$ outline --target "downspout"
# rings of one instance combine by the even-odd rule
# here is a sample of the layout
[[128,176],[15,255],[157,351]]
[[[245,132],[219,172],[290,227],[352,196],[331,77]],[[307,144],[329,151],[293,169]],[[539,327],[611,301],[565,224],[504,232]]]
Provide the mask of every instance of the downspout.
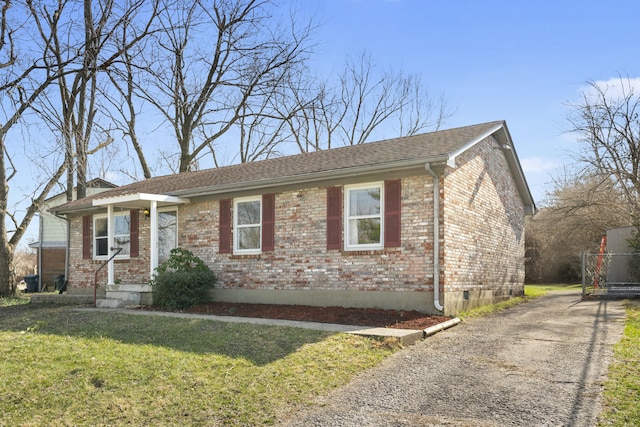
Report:
[[440,285],[439,276],[440,272],[439,257],[440,250],[439,247],[439,203],[440,199],[439,194],[439,177],[432,169],[430,163],[425,163],[425,169],[433,178],[433,234],[434,238],[433,251],[433,264],[434,286],[434,292],[433,290],[434,300],[433,304],[436,310],[440,311],[444,311],[444,307],[440,304]]
[[66,283],[69,278],[69,272],[70,250],[70,239],[71,237],[70,224],[69,220],[66,215],[61,215],[56,212],[54,212],[55,217],[59,218],[64,220],[66,225],[66,237],[65,252],[65,256],[64,275],[65,277],[63,285],[64,290],[64,283]]
[[43,256],[42,258],[43,240],[43,220],[41,211],[39,211],[39,239],[38,258],[37,262],[38,268],[38,292],[42,292],[42,264]]

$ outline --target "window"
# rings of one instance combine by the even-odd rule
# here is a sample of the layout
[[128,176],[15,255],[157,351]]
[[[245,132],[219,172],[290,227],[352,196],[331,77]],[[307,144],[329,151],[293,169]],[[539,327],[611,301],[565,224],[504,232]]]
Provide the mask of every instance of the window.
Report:
[[256,198],[247,198],[235,199],[233,212],[234,218],[234,253],[246,254],[249,253],[260,253],[262,244],[262,197]]
[[169,258],[171,250],[177,247],[177,210],[158,211],[158,243],[157,247],[158,253],[158,262],[161,263],[165,261]]
[[[129,213],[122,213],[113,215],[114,223],[114,247],[123,249],[118,256],[129,256],[131,240],[130,234],[131,230],[130,223],[130,217]],[[110,256],[108,237],[108,220],[106,215],[96,215],[94,218],[94,257],[106,257]]]
[[382,183],[361,185],[345,187],[345,249],[349,250],[368,249],[377,249],[383,247],[382,236],[383,219],[381,207],[383,206],[382,193]]
[[236,199],[223,199],[219,201],[219,242],[218,249],[221,254],[233,253],[238,254],[257,254],[264,252],[274,251],[275,247],[275,194],[264,194],[261,196]]

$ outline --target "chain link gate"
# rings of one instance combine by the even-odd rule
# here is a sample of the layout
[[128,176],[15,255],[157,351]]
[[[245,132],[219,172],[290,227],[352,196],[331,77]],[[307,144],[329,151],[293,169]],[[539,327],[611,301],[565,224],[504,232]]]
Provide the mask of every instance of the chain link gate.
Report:
[[640,295],[640,253],[613,253],[605,252],[596,254],[590,253],[584,253],[582,259],[582,297],[595,296],[605,296],[628,297]]

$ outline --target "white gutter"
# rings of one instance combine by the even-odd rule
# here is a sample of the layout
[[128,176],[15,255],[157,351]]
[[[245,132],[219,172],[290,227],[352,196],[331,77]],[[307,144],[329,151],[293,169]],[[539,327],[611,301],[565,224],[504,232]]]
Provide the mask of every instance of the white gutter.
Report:
[[217,184],[205,187],[174,191],[170,193],[177,197],[190,197],[209,196],[223,194],[235,191],[251,191],[288,185],[295,183],[296,185],[314,183],[329,180],[335,180],[345,178],[351,178],[365,175],[378,175],[390,172],[397,172],[401,170],[408,170],[413,168],[420,169],[425,162],[432,163],[439,163],[446,162],[449,158],[449,154],[425,158],[415,159],[386,163],[346,168],[338,170],[332,170],[317,172],[306,173],[298,175],[289,175],[253,181],[243,182],[235,182],[221,185]]
[[439,260],[439,201],[439,177],[431,168],[431,163],[425,163],[425,169],[433,178],[433,234],[434,238],[433,249],[433,273],[434,291],[433,289],[434,301],[433,303],[436,310],[440,311],[444,311],[444,307],[440,304],[440,286],[439,275],[440,271]]

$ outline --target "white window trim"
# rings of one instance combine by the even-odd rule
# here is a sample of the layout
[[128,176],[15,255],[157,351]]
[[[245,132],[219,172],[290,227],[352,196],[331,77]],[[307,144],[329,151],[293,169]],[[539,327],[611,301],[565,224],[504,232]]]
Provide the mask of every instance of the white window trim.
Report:
[[[384,182],[371,182],[362,184],[344,186],[344,212],[343,216],[344,242],[344,250],[347,251],[370,250],[384,249]],[[379,188],[380,194],[380,211],[379,215],[380,225],[380,242],[375,244],[349,244],[349,236],[350,230],[349,221],[351,218],[349,214],[350,210],[350,191],[364,189],[378,187]],[[366,216],[372,218],[379,216]]]
[[[262,196],[252,196],[250,197],[235,198],[233,201],[233,253],[239,255],[243,255],[262,254]],[[238,225],[238,219],[237,215],[238,211],[237,204],[245,202],[256,202],[256,201],[260,203],[260,216],[258,224],[246,225]],[[260,239],[259,248],[255,249],[239,249],[239,237],[240,233],[238,232],[239,228],[248,227],[254,227],[259,225],[260,231],[259,235]]]
[[[111,255],[109,250],[110,244],[108,242],[108,251],[107,255],[97,255],[96,232],[96,219],[108,219],[108,214],[97,214],[93,216],[92,240],[93,246],[93,250],[92,252],[94,260],[107,260]],[[130,216],[130,211],[122,212],[117,212],[113,214],[114,218],[118,216]],[[130,254],[125,254],[123,255],[118,255],[113,259],[130,259]],[[131,244],[131,228],[129,231],[129,240]],[[115,235],[114,233],[114,239],[122,235]],[[107,228],[111,225],[107,224]],[[108,241],[108,235],[107,238]]]

